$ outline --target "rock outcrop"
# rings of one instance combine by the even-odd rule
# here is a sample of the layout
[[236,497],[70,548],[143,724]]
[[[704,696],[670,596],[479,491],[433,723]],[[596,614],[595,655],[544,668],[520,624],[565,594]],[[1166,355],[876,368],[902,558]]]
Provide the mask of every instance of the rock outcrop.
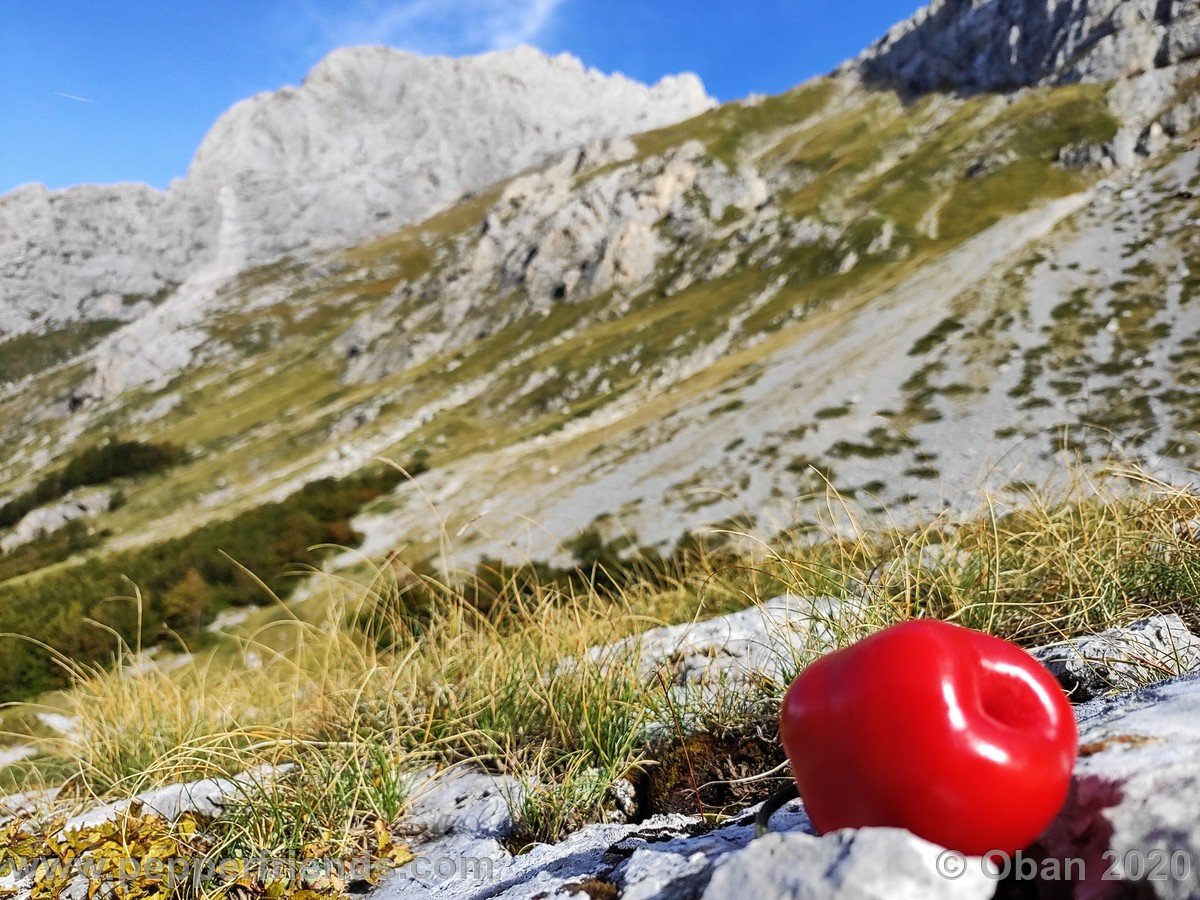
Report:
[[1056,677],[1074,702],[1088,701],[1104,694],[1131,690],[1146,684],[1200,668],[1200,639],[1190,631],[1179,616],[1173,614],[1145,619],[1093,635],[1038,649],[1034,654]]
[[104,490],[90,490],[71,494],[52,504],[32,510],[19,521],[10,532],[0,539],[0,553],[7,553],[16,548],[62,529],[72,522],[92,517],[108,510],[112,502],[112,492]]
[[935,0],[910,19],[895,26],[852,64],[867,80],[896,84],[915,91],[946,89],[993,91],[1046,83],[1103,82],[1177,64],[1200,56],[1200,11],[1191,0]]
[[[1072,896],[1094,898],[1140,897],[1193,898],[1200,895],[1200,821],[1195,800],[1200,782],[1200,673],[1194,673],[1163,683],[1078,707],[1081,752],[1072,793],[1062,814],[1041,841],[1038,849],[1050,859],[1081,859],[1084,877]],[[1125,879],[1140,881],[1143,893],[1130,894]]]
[[778,682],[789,680],[805,663],[870,630],[870,612],[865,606],[829,598],[810,599],[785,594],[744,610],[699,622],[655,628],[605,647],[590,648],[588,656],[601,665],[635,659],[641,674],[648,680],[662,675],[667,684],[686,689],[705,685],[730,687],[756,679]]
[[[639,158],[632,141],[595,142],[565,155],[543,169],[510,181],[487,215],[480,233],[462,245],[453,265],[425,279],[403,286],[390,301],[398,311],[393,332],[370,353],[357,357],[349,368],[349,380],[371,380],[410,366],[527,317],[547,315],[556,305],[581,302],[611,291],[634,297],[660,276],[672,250],[685,241],[700,246],[727,210],[747,214],[767,204],[771,189],[753,168],[734,170],[707,157],[704,146],[695,140],[661,157]],[[375,310],[351,330],[366,335],[380,315]],[[480,302],[493,296],[503,303]]]
[[301,85],[250,98],[227,111],[204,139],[186,175],[163,193],[144,185],[82,186],[53,193],[33,184],[0,197],[0,337],[53,328],[78,319],[129,319],[146,310],[134,308],[205,269],[231,273],[316,246],[345,244],[420,219],[471,192],[514,174],[574,145],[660,127],[702,112],[713,104],[694,75],[671,77],[650,88],[619,76],[604,76],[566,55],[551,58],[527,47],[465,59],[427,58],[379,46],[336,50],[315,67]]

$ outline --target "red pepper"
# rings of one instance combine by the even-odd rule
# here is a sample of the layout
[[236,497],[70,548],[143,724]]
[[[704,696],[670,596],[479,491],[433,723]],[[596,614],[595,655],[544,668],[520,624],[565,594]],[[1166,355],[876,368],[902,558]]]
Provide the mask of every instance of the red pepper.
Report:
[[1035,840],[1064,805],[1076,756],[1077,731],[1072,710],[1057,682],[1039,662],[1011,642],[944,622],[923,620],[899,624],[818,660],[801,673],[785,695],[781,716],[781,735],[800,794],[815,828],[821,833],[848,827],[879,826],[903,827],[922,838],[969,855],[1017,851]]

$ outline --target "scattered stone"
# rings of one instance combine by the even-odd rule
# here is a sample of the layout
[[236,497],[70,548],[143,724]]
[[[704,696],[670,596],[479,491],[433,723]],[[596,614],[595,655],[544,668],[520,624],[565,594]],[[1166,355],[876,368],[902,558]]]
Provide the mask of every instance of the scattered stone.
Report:
[[19,816],[28,817],[49,812],[52,808],[59,792],[57,788],[52,788],[15,793],[0,798],[0,822]]
[[997,881],[986,873],[979,859],[966,859],[961,877],[950,878],[938,871],[937,862],[944,849],[923,840],[902,829],[868,828],[838,831],[818,838],[803,834],[768,834],[720,862],[703,896],[703,900],[723,900],[734,897],[775,898],[782,900],[967,900],[992,898]]
[[1017,155],[1012,149],[1003,153],[990,154],[975,161],[968,168],[965,174],[968,179],[978,179],[997,172],[1017,159]]
[[112,491],[95,489],[69,494],[57,502],[29,511],[0,542],[0,553],[7,553],[19,547],[61,530],[74,521],[93,517],[107,511],[111,507]]
[[230,607],[218,613],[206,627],[206,631],[216,633],[227,631],[243,624],[252,616],[260,612],[261,608],[255,604],[246,606]]
[[1169,138],[1160,123],[1154,121],[1140,134],[1136,150],[1143,156],[1152,157],[1157,155],[1165,149],[1169,142]]
[[1054,674],[1074,702],[1084,702],[1106,693],[1128,690],[1200,668],[1200,638],[1193,634],[1176,614],[1143,619],[1126,626],[1110,629],[1097,634],[1034,650],[1033,654]]
[[879,233],[872,241],[866,250],[867,254],[873,256],[888,252],[892,248],[894,241],[896,232],[895,225],[891,220],[885,220],[882,225]]
[[512,809],[519,805],[525,786],[517,780],[467,769],[425,773],[414,780],[408,814],[404,819],[405,827],[422,836],[422,840],[434,840],[451,835],[498,839],[508,836],[514,826]]
[[292,767],[286,766],[273,767],[265,766],[238,775],[232,778],[209,778],[187,783],[167,786],[141,793],[130,799],[110,802],[71,817],[63,826],[63,832],[77,831],[117,819],[134,804],[140,804],[144,813],[155,814],[171,822],[189,811],[204,816],[216,816],[223,810],[228,799],[240,795],[264,782],[284,775]]
[[[1134,165],[1137,160],[1136,148],[1137,144],[1137,133],[1131,128],[1122,128],[1113,139],[1109,147],[1115,165],[1119,168],[1128,168]],[[1123,192],[1121,196],[1122,200],[1131,199]]]
[[1084,171],[1098,169],[1107,171],[1115,167],[1111,145],[1085,141],[1080,141],[1060,148],[1058,155],[1058,163],[1065,168]]
[[[525,316],[547,315],[555,307],[615,290],[633,296],[645,290],[660,273],[660,263],[678,241],[715,234],[727,213],[759,211],[772,196],[766,180],[750,165],[733,170],[711,159],[704,144],[691,140],[657,158],[639,158],[632,142],[624,139],[592,143],[567,153],[541,169],[509,181],[485,220],[485,228],[462,246],[453,264],[404,290],[403,297],[430,298],[404,315],[390,335],[379,338],[346,365],[345,381],[371,381],[467,344]],[[706,258],[703,278],[714,279],[739,263],[740,246]],[[352,326],[346,335],[367,335],[379,325],[377,309]],[[497,289],[507,298],[502,316],[478,299]],[[677,281],[669,290],[677,292],[683,283]]]

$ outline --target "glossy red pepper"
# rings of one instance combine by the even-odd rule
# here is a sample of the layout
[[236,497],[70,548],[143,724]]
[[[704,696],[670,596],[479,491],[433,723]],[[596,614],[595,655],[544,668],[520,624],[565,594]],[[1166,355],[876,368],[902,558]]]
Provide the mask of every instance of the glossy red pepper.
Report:
[[972,856],[995,850],[1011,853],[1028,845],[1043,831],[1064,804],[1076,756],[1077,731],[1072,710],[1057,682],[1041,664],[1013,643],[944,622],[923,620],[896,625],[818,660],[804,670],[788,690],[781,711],[781,735],[800,794],[815,828],[821,833],[847,827],[900,826],[922,838]]

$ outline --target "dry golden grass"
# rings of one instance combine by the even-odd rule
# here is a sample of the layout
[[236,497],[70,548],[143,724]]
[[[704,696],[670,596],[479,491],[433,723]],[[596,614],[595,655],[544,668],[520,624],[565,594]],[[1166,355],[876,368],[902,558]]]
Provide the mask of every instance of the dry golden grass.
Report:
[[426,767],[467,763],[526,779],[535,786],[518,809],[531,838],[550,839],[602,815],[612,783],[656,762],[643,726],[650,721],[710,721],[713,716],[770,716],[786,684],[758,684],[755,704],[738,697],[698,710],[666,709],[662,683],[640,677],[633,653],[602,666],[586,659],[584,651],[656,624],[687,621],[746,606],[783,592],[856,598],[869,604],[871,627],[918,616],[937,616],[1032,644],[1105,627],[1153,612],[1174,610],[1195,621],[1200,588],[1200,546],[1184,523],[1200,519],[1200,498],[1133,473],[1075,479],[1052,495],[1030,494],[1017,506],[986,497],[977,516],[956,524],[940,520],[919,528],[867,526],[840,497],[830,496],[828,528],[762,546],[758,553],[692,553],[666,578],[624,573],[615,590],[589,593],[536,584],[508,592],[484,613],[455,587],[393,564],[376,568],[364,582],[328,578],[326,614],[313,622],[289,615],[244,639],[238,651],[199,658],[170,673],[130,667],[131,655],[109,668],[77,669],[64,704],[79,726],[77,735],[38,739],[50,770],[81,803],[199,777],[290,763],[291,771],[245,794],[213,827],[226,850],[334,856],[372,850],[380,830],[401,818],[411,777]]

